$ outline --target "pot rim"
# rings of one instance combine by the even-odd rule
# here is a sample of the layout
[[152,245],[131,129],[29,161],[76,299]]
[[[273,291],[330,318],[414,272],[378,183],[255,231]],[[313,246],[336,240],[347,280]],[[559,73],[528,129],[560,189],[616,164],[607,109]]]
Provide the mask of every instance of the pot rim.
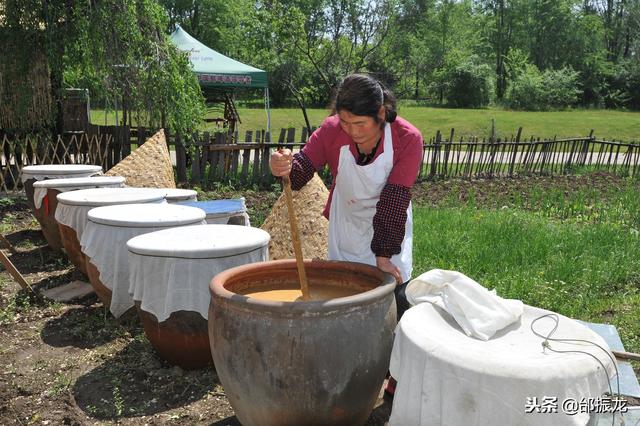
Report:
[[353,306],[360,306],[364,300],[372,302],[392,294],[396,286],[396,280],[392,275],[383,271],[376,267],[363,263],[317,259],[304,259],[305,268],[312,266],[332,269],[345,268],[357,272],[357,270],[367,271],[374,275],[381,275],[381,284],[374,288],[354,295],[320,301],[298,301],[294,302],[276,301],[252,298],[228,290],[223,286],[228,280],[241,274],[261,269],[267,271],[285,268],[297,271],[296,259],[284,259],[246,264],[225,270],[214,276],[209,285],[212,300],[219,299],[238,305],[244,305],[255,309],[277,311],[323,312],[347,308]]

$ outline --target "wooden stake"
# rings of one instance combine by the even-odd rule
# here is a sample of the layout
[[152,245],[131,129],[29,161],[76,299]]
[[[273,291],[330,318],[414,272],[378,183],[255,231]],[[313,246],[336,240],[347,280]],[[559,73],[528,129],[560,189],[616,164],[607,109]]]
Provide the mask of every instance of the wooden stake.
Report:
[[13,264],[4,253],[0,249],[0,261],[5,267],[15,280],[23,289],[28,290],[35,294],[34,290],[31,287]]
[[17,252],[15,248],[13,246],[4,236],[5,235],[0,234],[0,240],[7,248],[12,254],[16,254]]
[[290,225],[291,237],[293,244],[302,294],[303,300],[310,300],[310,296],[308,286],[301,245],[293,202],[293,196],[289,176],[282,176],[283,183]]
[[623,351],[617,351],[613,350],[611,351],[614,356],[619,359],[625,359],[629,360],[640,361],[640,354],[636,353],[632,353]]

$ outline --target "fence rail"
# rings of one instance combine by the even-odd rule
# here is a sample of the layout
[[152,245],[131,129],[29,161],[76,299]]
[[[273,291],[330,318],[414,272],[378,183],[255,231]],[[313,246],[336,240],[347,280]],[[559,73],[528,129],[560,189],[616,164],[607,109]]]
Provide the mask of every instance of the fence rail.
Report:
[[106,169],[109,163],[108,156],[109,150],[114,138],[108,134],[95,134],[79,133],[59,135],[53,138],[49,135],[41,134],[33,134],[17,136],[9,136],[0,132],[0,192],[8,193],[23,189],[20,177],[23,166],[43,164],[90,164],[99,165]]
[[[570,174],[581,168],[607,171],[627,176],[640,176],[640,144],[601,140],[592,136],[561,139],[537,139],[521,140],[521,128],[515,136],[504,140],[491,138],[455,139],[454,129],[445,137],[438,131],[435,136],[425,141],[419,180],[431,180],[457,177],[468,178],[491,178],[508,176]],[[194,133],[187,137],[166,132],[168,145],[172,155],[178,183],[208,189],[216,182],[227,182],[268,186],[275,181],[267,166],[271,149],[285,146],[295,151],[303,147],[310,133],[305,127],[299,134],[295,128],[280,129],[274,141],[265,130],[247,131],[244,135],[220,133]],[[0,163],[1,192],[9,192],[21,189],[19,178],[21,168],[26,165],[60,163],[97,164],[108,170],[143,142],[154,132],[150,129],[107,126],[92,126],[89,133],[60,135],[52,141],[43,136],[33,135],[14,137],[0,134],[0,147],[3,153]],[[320,173],[325,178],[329,178],[327,169]]]

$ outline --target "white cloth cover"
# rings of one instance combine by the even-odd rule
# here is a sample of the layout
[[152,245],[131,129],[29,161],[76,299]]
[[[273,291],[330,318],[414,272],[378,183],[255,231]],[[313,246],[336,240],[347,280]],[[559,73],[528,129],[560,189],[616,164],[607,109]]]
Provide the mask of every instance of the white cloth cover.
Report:
[[523,303],[518,300],[504,299],[496,295],[495,291],[490,291],[475,281],[460,272],[437,269],[433,269],[422,274],[408,283],[406,291],[407,300],[412,306],[422,302],[429,302],[435,304],[449,313],[467,335],[484,340],[488,340],[499,330],[517,321],[523,313]]
[[[60,203],[58,203],[55,213],[55,218],[60,224],[65,225],[75,230],[79,241],[82,241],[82,236],[87,224],[87,215],[90,210],[97,207],[95,206],[85,206],[71,205]],[[166,203],[165,198],[157,201],[152,202],[158,204]]]
[[268,243],[264,246],[239,255],[209,259],[191,259],[171,257],[160,257],[141,255],[129,251],[130,279],[129,292],[135,301],[140,301],[141,309],[156,316],[158,322],[166,321],[173,312],[181,310],[197,312],[207,321],[210,300],[209,283],[215,275],[227,269],[245,264],[264,261],[268,260]]
[[[90,185],[84,184],[76,186],[72,186],[56,187],[55,189],[60,192],[74,191],[75,190],[86,189],[90,187],[97,188],[120,188],[125,187],[124,182],[115,182],[111,183],[103,183],[96,185]],[[43,200],[47,193],[48,188],[34,187],[34,201],[35,207],[39,209]]]
[[101,166],[68,164],[66,165],[45,165],[27,166],[22,169],[21,174],[21,178],[22,184],[28,180],[33,179],[37,181],[55,178],[72,178],[93,176],[102,174],[102,170]]
[[228,224],[233,217],[238,219],[235,224],[246,226],[250,226],[250,220],[248,215],[245,211],[241,213],[236,213],[225,215],[214,215],[210,214],[206,216],[206,224]]
[[[380,196],[393,167],[393,145],[391,127],[387,122],[385,126],[383,152],[371,163],[362,167],[357,164],[347,144],[340,149],[337,177],[331,203],[328,236],[328,258],[334,260],[358,262],[376,266],[375,256],[370,247],[373,236],[372,222]],[[412,207],[409,203],[404,237],[400,253],[391,257],[392,263],[400,269],[403,283],[410,279],[412,272]]]
[[187,201],[197,201],[197,191],[193,190],[184,189],[178,188],[166,188],[166,193],[165,198],[168,203],[175,203]]
[[[117,319],[135,304],[129,292],[129,252],[126,245],[127,241],[136,236],[168,228],[166,226],[148,227],[124,227],[110,226],[88,221],[80,242],[83,252],[100,273],[100,281],[112,291],[110,311]],[[204,220],[182,225],[184,226],[198,224],[205,224]]]
[[[557,350],[579,350],[595,355],[606,367],[606,373],[597,361],[587,354],[543,352],[542,339],[534,335],[530,328],[532,321],[550,312],[525,305],[521,321],[506,328],[486,342],[466,336],[448,314],[433,304],[423,303],[408,310],[398,324],[390,364],[390,373],[398,382],[395,393],[389,426],[433,425],[470,426],[491,425],[528,425],[545,426],[584,425],[589,422],[589,414],[566,415],[562,410],[562,402],[568,399],[595,398],[608,390],[608,379],[615,375],[613,364],[606,354],[595,346],[582,343],[568,343],[551,342],[551,347]],[[559,315],[559,327],[553,337],[589,340],[607,349],[606,343],[595,333],[576,321]],[[540,405],[547,396],[557,398],[557,413],[532,412],[526,414],[527,399],[534,397]],[[545,336],[555,324],[549,317],[535,323],[535,330]]]

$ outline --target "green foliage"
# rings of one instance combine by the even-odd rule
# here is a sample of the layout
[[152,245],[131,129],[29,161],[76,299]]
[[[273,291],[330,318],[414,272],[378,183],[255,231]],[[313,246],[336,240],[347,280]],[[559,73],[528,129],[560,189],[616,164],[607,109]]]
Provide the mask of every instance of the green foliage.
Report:
[[615,67],[611,76],[610,87],[610,92],[606,100],[607,106],[614,107],[620,107],[627,106],[634,109],[640,109],[640,60],[636,59],[622,61]]
[[477,56],[472,56],[452,69],[446,76],[448,83],[445,93],[448,103],[455,107],[466,108],[476,108],[485,106],[490,102],[491,88],[490,69],[488,65],[481,63]]
[[93,99],[109,101],[111,105],[118,104],[139,123],[153,127],[166,126],[182,132],[194,127],[205,110],[197,81],[191,70],[187,57],[172,45],[166,33],[167,23],[166,11],[153,0],[128,0],[116,2],[71,2],[60,0],[42,3],[34,0],[26,8],[23,1],[9,0],[5,6],[6,14],[13,17],[0,27],[10,35],[14,32],[24,40],[13,40],[23,48],[14,50],[15,59],[21,63],[28,62],[29,56],[22,53],[31,46],[44,45],[51,74],[51,87],[57,100],[61,99],[63,87],[87,87]]
[[570,68],[565,68],[558,70],[548,70],[541,73],[534,64],[526,64],[516,75],[507,91],[505,99],[508,106],[515,109],[536,111],[567,108],[577,103],[580,92],[578,88],[578,73]]

